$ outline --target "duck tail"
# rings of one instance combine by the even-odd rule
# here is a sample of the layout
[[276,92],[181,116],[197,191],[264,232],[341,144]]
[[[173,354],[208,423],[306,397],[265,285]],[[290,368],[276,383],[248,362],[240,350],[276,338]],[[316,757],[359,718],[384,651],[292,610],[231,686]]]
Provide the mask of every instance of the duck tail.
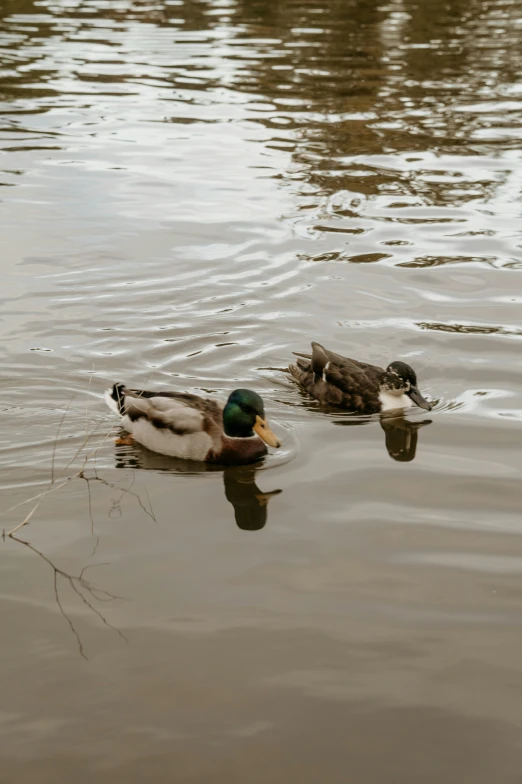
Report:
[[288,369],[289,374],[292,376],[297,380],[299,380],[299,376],[300,376],[299,370],[296,364],[289,364]]
[[113,385],[112,389],[107,389],[104,394],[105,400],[109,408],[115,413],[120,416],[125,415],[125,388],[123,383],[117,383]]
[[307,373],[310,369],[311,364],[310,359],[306,359],[304,358],[298,358],[295,364],[289,364],[288,369],[289,373],[299,382],[301,382],[303,373]]

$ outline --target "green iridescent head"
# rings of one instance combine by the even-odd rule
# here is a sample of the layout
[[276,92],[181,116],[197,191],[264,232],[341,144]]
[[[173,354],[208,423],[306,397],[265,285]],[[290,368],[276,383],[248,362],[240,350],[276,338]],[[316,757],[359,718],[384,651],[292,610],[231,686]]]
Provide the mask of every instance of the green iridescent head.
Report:
[[270,429],[265,419],[264,406],[262,399],[257,393],[247,389],[237,389],[231,393],[223,411],[224,432],[227,436],[237,438],[245,438],[252,437],[256,434],[270,446],[279,447],[280,442]]

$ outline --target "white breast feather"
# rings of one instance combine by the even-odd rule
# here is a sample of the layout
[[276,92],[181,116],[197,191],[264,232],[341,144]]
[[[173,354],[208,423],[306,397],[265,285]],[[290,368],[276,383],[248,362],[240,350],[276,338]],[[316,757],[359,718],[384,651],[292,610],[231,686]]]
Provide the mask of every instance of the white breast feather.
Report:
[[397,395],[381,389],[379,393],[379,399],[381,403],[382,410],[384,411],[402,408],[410,408],[413,404],[412,400],[404,393]]

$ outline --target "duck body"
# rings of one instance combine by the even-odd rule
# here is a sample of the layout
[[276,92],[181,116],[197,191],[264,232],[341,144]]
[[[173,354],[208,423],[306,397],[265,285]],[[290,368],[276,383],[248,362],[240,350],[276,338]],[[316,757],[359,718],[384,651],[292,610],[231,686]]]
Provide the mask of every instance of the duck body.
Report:
[[309,395],[325,405],[338,407],[362,414],[374,414],[389,410],[409,408],[414,404],[430,410],[431,406],[422,396],[417,388],[416,374],[408,364],[399,361],[391,363],[386,369],[342,356],[326,349],[317,342],[312,342],[312,354],[295,354],[298,358],[296,362],[289,365],[289,372]]
[[234,390],[225,405],[220,401],[183,392],[138,390],[126,388],[123,384],[115,384],[112,389],[106,390],[105,399],[110,409],[120,417],[122,426],[137,441],[150,450],[165,455],[189,460],[230,465],[237,465],[253,462],[267,454],[267,443],[278,448],[279,442],[266,423],[263,404],[259,395],[249,390]]

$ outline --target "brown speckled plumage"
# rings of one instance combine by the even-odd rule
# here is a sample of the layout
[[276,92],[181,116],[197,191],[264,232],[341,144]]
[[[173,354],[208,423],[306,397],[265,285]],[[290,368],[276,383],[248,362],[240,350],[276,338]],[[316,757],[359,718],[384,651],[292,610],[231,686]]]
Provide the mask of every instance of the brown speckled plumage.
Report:
[[289,371],[306,392],[324,404],[341,407],[355,412],[369,414],[376,413],[381,410],[379,395],[379,381],[384,372],[382,368],[338,355],[326,349],[316,342],[312,342],[312,354],[299,354],[296,363],[289,366]]
[[296,353],[298,358],[295,364],[289,364],[289,371],[306,392],[325,405],[340,407],[360,414],[375,414],[383,411],[408,408],[414,404],[429,411],[432,406],[418,391],[415,371],[403,361],[393,361],[385,370],[377,366],[362,362],[331,352],[316,342],[312,342],[312,355]]

